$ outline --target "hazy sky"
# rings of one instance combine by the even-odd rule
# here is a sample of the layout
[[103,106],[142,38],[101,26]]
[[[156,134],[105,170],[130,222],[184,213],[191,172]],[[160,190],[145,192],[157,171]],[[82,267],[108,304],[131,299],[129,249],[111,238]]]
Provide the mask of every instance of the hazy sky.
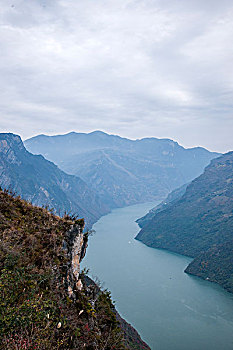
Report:
[[43,133],[50,134],[65,133],[70,131],[89,132],[97,129],[131,138],[139,138],[150,136],[171,138],[186,146],[202,145],[210,149],[224,152],[233,148],[233,0],[70,0],[0,0],[0,131],[9,131],[19,134],[24,138]]

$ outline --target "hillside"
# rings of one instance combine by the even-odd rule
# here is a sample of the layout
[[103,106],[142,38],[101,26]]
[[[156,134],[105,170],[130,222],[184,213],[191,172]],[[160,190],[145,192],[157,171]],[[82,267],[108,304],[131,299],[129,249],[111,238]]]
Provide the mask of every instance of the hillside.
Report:
[[170,206],[172,205],[182,197],[185,192],[188,185],[189,184],[184,184],[184,185],[174,190],[170,193],[168,195],[164,200],[155,207],[150,210],[145,216],[136,220],[140,228],[141,228],[147,225],[153,217],[156,214],[166,209]]
[[98,286],[83,273],[80,273],[80,263],[84,256],[87,246],[88,234],[83,232],[84,221],[66,216],[61,218],[52,214],[45,209],[33,206],[17,197],[13,197],[6,191],[0,191],[0,316],[0,349],[5,350],[19,349],[56,350],[71,350],[75,349],[92,350],[117,349],[122,350],[127,349],[132,350],[149,349],[134,329],[118,315],[112,303],[110,294],[107,290],[101,291]]
[[161,211],[157,212],[145,226],[144,225],[136,238],[149,246],[157,248],[167,249],[174,252],[189,256],[194,258],[193,262],[187,267],[186,272],[190,273],[220,284],[229,291],[233,293],[233,272],[232,268],[233,264],[233,152],[230,152],[218,158],[211,161],[211,164],[205,169],[204,173],[189,184],[184,195],[180,199]]
[[99,131],[87,134],[83,133],[70,133],[65,135],[51,136],[40,135],[25,141],[25,145],[28,150],[35,154],[41,154],[46,158],[54,162],[62,169],[68,173],[79,176],[91,187],[96,191],[104,202],[112,208],[117,207],[121,207],[137,203],[156,200],[163,198],[174,189],[190,181],[202,173],[205,166],[209,164],[210,160],[216,157],[218,154],[210,152],[202,148],[185,149],[176,142],[166,139],[147,138],[139,140],[132,140],[113,135],[109,135]]
[[85,217],[89,227],[103,215],[109,211],[108,206],[103,203],[98,196],[83,180],[76,176],[69,175],[60,170],[57,166],[40,155],[33,155],[26,150],[19,136],[12,134],[1,134],[0,135],[0,187],[10,189],[17,194],[36,205],[43,206],[47,206],[54,209],[56,213],[63,215],[65,212],[77,215],[80,217]]

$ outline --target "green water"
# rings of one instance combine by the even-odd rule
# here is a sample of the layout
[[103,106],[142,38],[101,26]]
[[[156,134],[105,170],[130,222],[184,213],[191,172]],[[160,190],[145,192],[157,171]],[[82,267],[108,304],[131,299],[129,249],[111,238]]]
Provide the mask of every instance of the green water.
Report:
[[90,238],[87,254],[81,266],[90,268],[90,276],[97,276],[104,283],[104,287],[110,289],[117,308],[121,315],[137,329],[143,339],[155,350],[233,350],[233,296],[214,284],[188,275],[183,272],[191,259],[165,251],[150,248],[133,239],[139,230],[135,220],[145,214],[153,207],[155,203],[146,203],[113,210],[113,212],[101,218],[94,226],[96,232],[94,236]]

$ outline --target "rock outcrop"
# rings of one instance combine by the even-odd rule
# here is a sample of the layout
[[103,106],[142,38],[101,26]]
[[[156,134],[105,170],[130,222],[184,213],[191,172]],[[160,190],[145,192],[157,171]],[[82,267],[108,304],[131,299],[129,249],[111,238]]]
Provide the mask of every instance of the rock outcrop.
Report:
[[68,260],[67,265],[66,284],[68,293],[70,298],[76,299],[76,291],[81,291],[83,287],[82,282],[80,278],[80,264],[85,255],[86,250],[87,246],[87,237],[88,233],[86,233],[84,237],[83,231],[84,225],[84,221],[79,220],[79,224],[72,225],[70,229],[66,234],[65,239],[63,243],[64,250]]
[[80,270],[80,263],[86,252],[88,234],[83,232],[84,223],[83,219],[75,220],[67,215],[61,218],[42,208],[34,206],[18,197],[13,197],[6,191],[0,191],[0,350],[18,349],[57,350],[72,350],[137,349],[149,349],[134,329],[130,326],[118,321],[117,314],[108,291],[103,291]]

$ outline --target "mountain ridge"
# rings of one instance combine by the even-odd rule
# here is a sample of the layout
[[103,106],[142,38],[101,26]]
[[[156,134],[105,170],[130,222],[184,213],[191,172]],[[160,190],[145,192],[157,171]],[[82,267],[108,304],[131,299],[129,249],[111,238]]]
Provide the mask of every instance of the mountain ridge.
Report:
[[63,135],[49,136],[36,136],[25,141],[25,145],[28,150],[35,154],[42,154],[48,159],[54,162],[65,172],[79,176],[91,187],[98,193],[102,200],[106,202],[111,208],[122,207],[128,205],[165,198],[168,193],[174,189],[190,181],[201,173],[210,160],[218,155],[217,153],[212,153],[203,148],[196,148],[186,149],[175,141],[167,139],[147,138],[132,140],[115,135],[110,135],[100,131],[96,131],[87,134],[74,132]]
[[89,228],[101,216],[107,213],[109,209],[106,205],[102,203],[98,196],[93,190],[89,189],[85,182],[76,176],[66,174],[50,161],[46,160],[42,155],[34,155],[26,150],[19,136],[11,133],[2,133],[0,136],[0,185],[3,188],[9,188],[26,199],[39,206],[46,205],[50,208],[54,208],[57,213],[63,214],[69,212],[86,218]]
[[233,292],[233,273],[232,269],[233,261],[233,152],[231,151],[211,161],[210,165],[206,167],[204,173],[192,181],[187,187],[186,191],[180,198],[169,205],[162,210],[154,213],[141,229],[136,238],[151,247],[165,249],[195,258],[185,271],[189,273],[217,283],[224,287],[228,291]]
[[203,146],[198,146],[188,147],[182,146],[179,142],[175,141],[174,140],[169,138],[147,137],[138,138],[134,139],[126,137],[121,136],[116,134],[109,134],[106,132],[99,130],[94,130],[96,131],[88,132],[89,133],[72,131],[64,134],[49,135],[47,134],[40,134],[30,137],[27,138],[22,142],[26,143],[32,140],[34,140],[42,137],[49,138],[55,138],[68,136],[73,135],[73,136],[80,135],[105,135],[111,137],[115,137],[124,140],[128,140],[134,142],[149,140],[170,141],[178,145],[184,149],[189,150],[198,149],[207,150],[209,152],[215,153],[217,154],[221,154],[221,152],[214,151],[210,151],[206,148]]

